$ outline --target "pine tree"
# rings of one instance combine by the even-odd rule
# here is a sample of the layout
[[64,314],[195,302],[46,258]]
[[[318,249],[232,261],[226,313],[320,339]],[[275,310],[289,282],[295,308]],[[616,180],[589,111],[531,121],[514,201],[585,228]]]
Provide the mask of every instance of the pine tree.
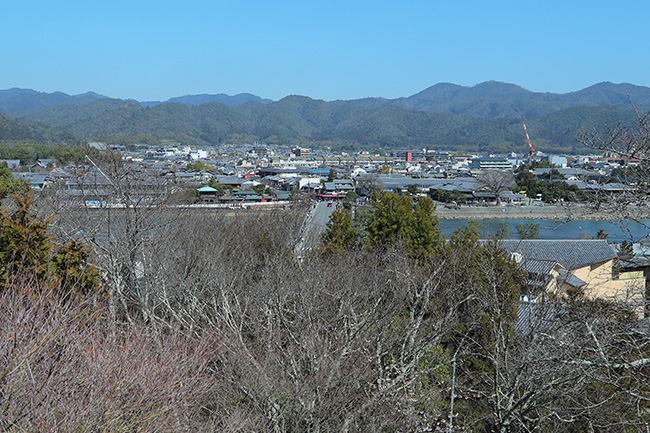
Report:
[[49,219],[39,220],[31,211],[34,200],[31,189],[25,182],[12,180],[0,179],[0,190],[11,191],[12,205],[7,209],[0,209],[0,290],[26,283],[38,287],[56,287],[68,294],[72,293],[82,295],[93,293],[99,289],[99,275],[95,266],[89,263],[89,249],[74,240],[55,250],[48,232]]
[[350,212],[344,209],[340,209],[333,212],[322,236],[323,246],[323,251],[325,254],[344,253],[352,250],[358,246],[360,234],[353,224]]
[[424,257],[432,254],[442,241],[432,200],[426,197],[420,198],[415,204],[410,196],[404,196],[389,192],[375,192],[371,198],[371,203],[374,208],[367,225],[367,243],[372,248],[381,248],[397,243],[403,243],[410,254],[416,257]]
[[22,182],[17,185],[8,187],[17,191],[11,194],[16,209],[9,215],[5,209],[0,210],[0,284],[6,284],[17,272],[24,277],[41,280],[47,275],[50,255],[52,247],[47,232],[47,221],[38,221],[30,211],[33,201],[32,193],[27,184]]

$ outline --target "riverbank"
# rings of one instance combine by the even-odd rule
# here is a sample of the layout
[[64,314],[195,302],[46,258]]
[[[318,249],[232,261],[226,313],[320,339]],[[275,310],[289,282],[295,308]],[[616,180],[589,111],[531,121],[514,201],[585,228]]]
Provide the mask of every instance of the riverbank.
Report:
[[[583,205],[555,205],[542,204],[530,206],[507,205],[495,206],[474,206],[464,205],[457,209],[449,208],[442,206],[437,207],[436,212],[439,218],[443,220],[508,220],[512,219],[523,220],[529,219],[540,220],[574,220],[583,219],[607,221],[618,219],[610,212],[594,212],[594,210]],[[650,219],[650,213],[643,218]]]

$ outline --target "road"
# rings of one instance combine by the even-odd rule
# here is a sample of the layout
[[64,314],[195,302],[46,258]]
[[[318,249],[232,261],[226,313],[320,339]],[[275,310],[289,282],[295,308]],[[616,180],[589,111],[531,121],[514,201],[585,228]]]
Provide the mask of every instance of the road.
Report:
[[308,251],[317,248],[320,243],[320,239],[322,232],[326,229],[326,225],[329,220],[331,215],[336,208],[336,204],[332,203],[332,205],[328,207],[328,202],[318,202],[314,208],[312,208],[306,217],[303,227],[300,242],[296,245],[295,252],[296,257],[301,258]]

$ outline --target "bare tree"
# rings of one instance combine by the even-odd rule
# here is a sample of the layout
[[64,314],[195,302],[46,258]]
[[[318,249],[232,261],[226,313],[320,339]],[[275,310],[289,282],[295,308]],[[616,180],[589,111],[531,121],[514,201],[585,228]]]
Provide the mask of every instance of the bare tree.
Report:
[[599,185],[593,185],[589,192],[591,198],[589,202],[591,211],[596,210],[601,213],[608,214],[615,220],[632,220],[643,224],[648,217],[648,191],[650,187],[650,113],[643,113],[632,103],[636,116],[634,125],[630,126],[620,122],[613,125],[605,125],[606,129],[604,133],[596,130],[582,131],[577,138],[579,142],[592,149],[622,158],[627,159],[627,163],[617,171],[615,176],[609,184]]
[[480,174],[477,178],[479,184],[483,190],[491,194],[495,195],[497,204],[500,204],[501,200],[501,194],[507,191],[510,191],[516,186],[514,177],[512,173],[503,171],[490,170]]
[[201,338],[190,338],[172,329],[167,335],[152,335],[143,325],[120,327],[118,333],[102,318],[103,312],[92,297],[71,302],[47,286],[36,287],[30,280],[21,285],[0,293],[0,303],[3,313],[0,317],[0,429],[7,431],[70,432],[121,431],[164,432],[191,431],[209,431],[213,421],[202,413],[202,407],[216,386],[217,378],[211,374],[210,363],[220,349],[219,341],[206,333]]

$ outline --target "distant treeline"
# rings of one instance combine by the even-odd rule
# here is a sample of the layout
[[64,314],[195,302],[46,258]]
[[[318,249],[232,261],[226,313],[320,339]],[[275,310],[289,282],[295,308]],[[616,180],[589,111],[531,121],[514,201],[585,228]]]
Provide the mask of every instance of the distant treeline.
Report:
[[[64,131],[74,138],[84,140],[99,140],[118,143],[158,143],[164,140],[173,140],[184,143],[202,145],[255,140],[259,142],[322,145],[345,150],[404,147],[487,152],[526,152],[527,145],[520,119],[467,117],[452,113],[438,113],[411,111],[395,106],[385,105],[368,109],[354,104],[338,104],[297,96],[290,96],[277,102],[266,104],[251,102],[234,107],[215,102],[196,106],[168,103],[149,108],[132,101],[104,99],[85,104],[53,107],[25,114],[20,121],[37,121],[50,127],[49,137],[57,135],[52,131]],[[581,130],[602,130],[609,124],[621,123],[630,124],[634,117],[633,111],[615,107],[581,106],[569,108],[526,121],[536,149],[548,152],[580,152],[585,150],[575,139]]]
[[98,153],[97,149],[92,148],[76,143],[70,144],[50,145],[38,143],[10,142],[0,142],[0,159],[20,160],[21,164],[27,164],[32,163],[39,159],[56,159],[59,163],[63,163],[81,161],[86,155]]

